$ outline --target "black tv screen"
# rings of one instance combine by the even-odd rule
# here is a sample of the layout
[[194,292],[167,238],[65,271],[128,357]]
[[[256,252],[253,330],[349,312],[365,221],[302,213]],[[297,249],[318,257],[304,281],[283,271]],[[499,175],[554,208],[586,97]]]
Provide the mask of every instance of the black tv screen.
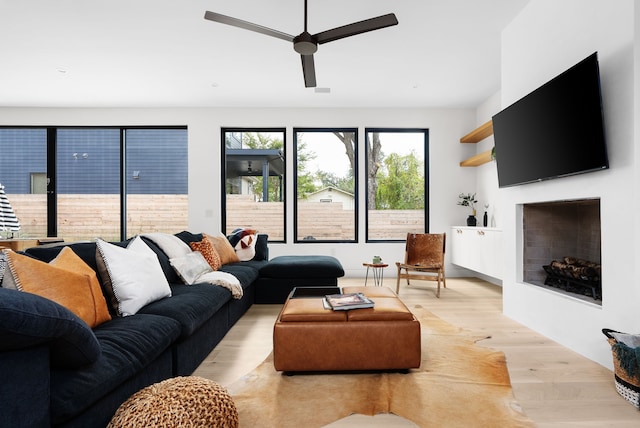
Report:
[[596,52],[492,117],[499,187],[507,187],[604,169],[609,167],[605,141],[598,59]]

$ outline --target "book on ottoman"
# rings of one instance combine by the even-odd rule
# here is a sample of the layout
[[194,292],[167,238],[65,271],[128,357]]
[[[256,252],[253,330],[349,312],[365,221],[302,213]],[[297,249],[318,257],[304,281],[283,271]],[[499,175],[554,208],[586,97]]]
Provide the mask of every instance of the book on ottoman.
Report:
[[331,309],[336,310],[348,310],[364,308],[370,308],[374,307],[374,302],[362,293],[348,293],[344,294],[337,294],[327,295],[325,298]]

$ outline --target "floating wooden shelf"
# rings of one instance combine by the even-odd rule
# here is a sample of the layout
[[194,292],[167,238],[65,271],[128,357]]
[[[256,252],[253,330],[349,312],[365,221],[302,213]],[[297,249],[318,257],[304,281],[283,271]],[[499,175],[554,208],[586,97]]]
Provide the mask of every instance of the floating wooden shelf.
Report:
[[460,139],[460,143],[477,143],[482,140],[493,134],[493,127],[492,122],[490,119],[489,121],[475,129]]
[[473,167],[481,165],[487,163],[491,161],[491,149],[486,151],[469,158],[459,163],[461,167]]
[[[492,120],[489,121],[480,126],[461,138],[459,143],[477,143],[493,134],[493,129]],[[481,153],[460,162],[460,167],[475,167],[487,163],[491,161],[491,149]]]

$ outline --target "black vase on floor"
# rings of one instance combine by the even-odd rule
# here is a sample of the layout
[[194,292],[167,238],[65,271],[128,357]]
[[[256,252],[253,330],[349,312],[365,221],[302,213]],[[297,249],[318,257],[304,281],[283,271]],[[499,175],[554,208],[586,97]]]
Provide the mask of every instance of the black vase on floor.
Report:
[[488,226],[488,214],[485,210],[483,218],[483,226],[486,227]]
[[474,215],[469,215],[466,221],[467,222],[467,226],[476,226],[477,222],[477,221]]

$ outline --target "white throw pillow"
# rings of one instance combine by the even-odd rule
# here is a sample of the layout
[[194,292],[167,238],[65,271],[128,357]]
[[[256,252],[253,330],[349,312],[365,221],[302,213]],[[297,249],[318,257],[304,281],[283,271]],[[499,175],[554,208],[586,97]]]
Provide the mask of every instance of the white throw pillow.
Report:
[[145,244],[143,240],[138,236],[131,241],[126,249],[106,242],[102,240],[97,241],[98,252],[104,263],[110,281],[113,294],[117,302],[118,313],[123,316],[128,316],[137,313],[139,309],[154,301],[171,296],[171,290],[155,252]]
[[195,251],[180,257],[171,258],[170,262],[173,268],[186,284],[190,285],[196,282],[199,277],[204,274],[213,271],[209,264],[200,251]]

